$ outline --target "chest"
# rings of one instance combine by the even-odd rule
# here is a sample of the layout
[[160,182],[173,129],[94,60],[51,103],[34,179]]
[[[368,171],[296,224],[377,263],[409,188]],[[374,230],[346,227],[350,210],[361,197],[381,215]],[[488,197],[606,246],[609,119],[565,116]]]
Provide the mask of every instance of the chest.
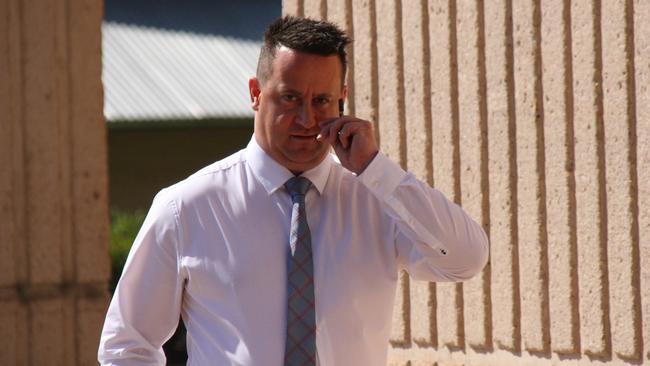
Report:
[[[288,198],[278,196],[254,200],[222,200],[208,203],[209,210],[189,222],[199,223],[184,231],[189,233],[183,245],[183,262],[188,278],[188,291],[205,292],[206,288],[216,296],[238,296],[255,297],[259,294],[276,294],[282,296],[286,283],[286,271],[291,221],[291,203]],[[345,206],[308,197],[307,212],[311,235],[316,293],[327,293],[332,291],[356,293],[372,290],[372,283],[383,277],[390,277],[393,253],[390,229],[379,215],[372,215],[373,207],[361,206]]]

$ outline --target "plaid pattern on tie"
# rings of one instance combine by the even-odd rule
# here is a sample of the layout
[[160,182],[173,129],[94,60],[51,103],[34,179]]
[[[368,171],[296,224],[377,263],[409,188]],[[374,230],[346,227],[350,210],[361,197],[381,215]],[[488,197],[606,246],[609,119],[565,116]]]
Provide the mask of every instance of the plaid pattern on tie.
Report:
[[293,204],[292,208],[290,242],[290,252],[288,260],[288,297],[287,330],[285,353],[285,366],[315,366],[316,353],[315,336],[315,315],[313,269],[311,236],[307,221],[305,207],[305,195],[311,185],[310,181],[303,177],[293,177],[285,183],[285,187],[291,196]]

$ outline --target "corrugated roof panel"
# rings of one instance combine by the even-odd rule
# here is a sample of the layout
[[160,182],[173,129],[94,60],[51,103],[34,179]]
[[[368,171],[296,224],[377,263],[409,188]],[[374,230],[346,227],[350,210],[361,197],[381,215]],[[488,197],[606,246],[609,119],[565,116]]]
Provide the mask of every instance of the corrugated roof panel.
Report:
[[102,27],[103,37],[103,79],[105,94],[104,113],[107,121],[168,120],[222,118],[244,118],[252,116],[247,88],[248,78],[254,75],[261,42],[228,38],[215,35],[208,35],[166,30],[109,22],[104,22]]

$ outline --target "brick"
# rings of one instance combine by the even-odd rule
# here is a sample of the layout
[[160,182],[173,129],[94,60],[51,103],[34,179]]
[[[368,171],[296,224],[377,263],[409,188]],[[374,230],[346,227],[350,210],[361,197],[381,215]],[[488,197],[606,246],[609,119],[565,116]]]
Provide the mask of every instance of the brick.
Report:
[[[350,35],[349,33],[352,28],[351,4],[350,4],[345,0],[326,0],[324,3],[327,10],[326,15],[327,20],[336,24]],[[350,8],[347,6],[350,5]]]
[[635,227],[635,212],[631,207],[637,203],[632,188],[631,143],[630,136],[636,132],[631,129],[634,120],[628,99],[632,97],[630,93],[628,61],[633,55],[627,53],[626,14],[625,3],[615,2],[603,2],[601,22],[602,31],[603,83],[603,117],[606,172],[607,222],[607,246],[611,319],[613,352],[623,359],[639,360],[641,356],[641,339],[639,298],[635,289],[638,285],[638,265],[637,238],[633,238]]
[[[459,127],[461,204],[471,217],[480,224],[485,224],[483,207],[487,202],[487,189],[484,190],[483,162],[488,160],[483,156],[484,136],[488,132],[485,117],[482,113],[483,92],[479,77],[482,71],[480,67],[480,47],[485,46],[479,44],[479,10],[478,3],[458,2],[456,25],[458,39],[463,41],[457,43],[458,71],[458,81]],[[490,347],[491,341],[490,326],[489,291],[486,282],[489,266],[483,272],[463,284],[465,333],[466,342],[472,346],[482,348]]]
[[354,80],[353,84],[353,98],[349,104],[353,104],[357,117],[368,120],[373,122],[378,142],[381,143],[377,118],[378,114],[378,92],[376,35],[375,6],[374,1],[367,0],[365,1],[355,1],[352,3],[353,25],[353,42],[354,58],[353,63],[354,74],[350,76]]
[[75,336],[77,340],[78,344],[77,352],[79,365],[90,365],[96,363],[97,351],[99,344],[99,340],[109,300],[108,294],[106,292],[103,297],[81,298],[78,301],[78,309],[76,321],[76,331]]
[[406,152],[404,110],[404,99],[401,30],[401,10],[393,0],[378,0],[376,4],[377,8],[376,20],[377,28],[382,30],[377,33],[377,42],[379,94],[379,110],[378,121],[381,147],[381,151],[404,168],[406,163]]
[[41,4],[26,3],[22,9],[23,23],[31,25],[23,27],[24,87],[24,127],[27,211],[30,280],[34,283],[57,283],[61,281],[62,275],[61,241],[62,237],[61,216],[61,200],[60,161],[58,141],[54,136],[59,136],[58,112],[57,87],[57,76],[52,71],[52,62],[56,60],[56,46],[57,42],[55,25],[51,18],[56,9],[52,1]]
[[[0,222],[0,269],[0,286],[6,286],[15,283],[15,245],[18,236],[16,231],[13,184],[14,180],[14,158],[15,150],[22,148],[18,141],[14,142],[14,130],[16,126],[16,118],[15,101],[12,93],[15,89],[18,82],[15,77],[11,77],[12,73],[12,51],[15,46],[11,42],[10,34],[17,30],[9,28],[16,26],[10,22],[4,20],[0,25],[0,78],[7,81],[0,83],[0,113],[3,117],[0,121],[0,166],[4,167],[0,171],[0,217],[4,218]],[[0,15],[4,19],[10,18],[9,7],[12,2],[5,2],[0,7]]]
[[30,344],[29,348],[31,364],[36,365],[43,365],[62,366],[70,364],[70,360],[66,360],[66,340],[62,331],[65,325],[64,316],[64,302],[60,299],[50,299],[46,300],[33,301],[29,306],[30,316],[30,323],[29,340]]
[[[483,183],[486,176],[464,168],[484,159],[484,151],[475,149],[481,137],[465,132],[487,115],[487,144],[490,197],[489,220],[485,208],[465,207],[489,223],[492,254],[489,295],[494,310],[492,332],[496,346],[514,353],[479,353],[456,351],[474,342],[467,330],[475,320],[476,294],[484,295],[486,287],[440,283],[435,286],[436,327],[433,338],[452,349],[450,362],[473,364],[532,364],[589,362],[591,358],[604,359],[606,364],[637,363],[641,357],[650,359],[650,352],[641,356],[641,350],[650,348],[650,322],[640,318],[650,312],[650,245],[650,225],[648,179],[650,148],[649,128],[650,83],[648,7],[645,1],[611,2],[485,2],[485,94],[474,90],[481,82],[481,56],[474,37],[481,30],[464,9],[477,4],[435,0],[426,1],[428,22],[431,134],[431,163],[434,172],[429,173],[422,157],[427,141],[419,132],[427,127],[418,93],[428,85],[413,82],[425,71],[420,66],[419,3],[359,1],[346,2],[352,9],[355,60],[351,60],[355,90],[348,108],[358,108],[359,115],[379,123],[383,149],[422,178],[431,173],[435,186],[456,201],[476,203],[476,197],[465,194],[486,194]],[[401,308],[395,314],[401,337],[408,331],[404,319],[408,314],[413,338],[423,346],[397,349],[393,362],[418,365],[428,351],[426,321],[430,287],[423,283],[410,283],[410,314]],[[327,4],[328,17],[332,14],[333,4],[343,0],[330,0]],[[403,307],[408,295],[397,299]],[[400,84],[405,90],[389,89]]]
[[15,355],[16,365],[27,365],[28,363],[30,353],[29,346],[30,342],[29,333],[28,308],[20,303],[16,303],[13,314],[16,325],[14,328],[15,332],[13,336],[15,343]]
[[23,85],[21,76],[23,66],[22,59],[20,2],[13,0],[4,3],[8,21],[4,23],[7,27],[7,35],[2,37],[6,42],[8,52],[5,56],[7,76],[3,85],[8,85],[8,99],[2,98],[4,104],[9,108],[2,111],[3,121],[11,125],[10,130],[9,144],[11,160],[6,171],[11,171],[11,200],[8,204],[10,213],[5,218],[5,229],[1,231],[7,230],[4,235],[12,240],[5,242],[14,248],[7,250],[13,252],[13,263],[7,264],[6,271],[3,275],[8,283],[15,282],[26,282],[28,276],[26,226],[25,165],[23,123],[23,111],[21,107],[23,103]]
[[401,361],[397,362],[393,361],[388,363],[389,366],[411,366],[411,362],[409,361]]
[[16,336],[19,332],[18,329],[24,322],[24,318],[18,317],[19,302],[14,300],[15,301],[4,301],[0,302],[0,339],[4,340],[0,344],[0,364],[5,365],[18,365],[18,360],[20,356],[18,351],[20,338]]
[[75,277],[73,227],[72,220],[72,160],[72,135],[70,129],[70,88],[69,81],[68,34],[68,27],[67,6],[57,6],[54,10],[52,21],[56,38],[55,57],[57,61],[53,67],[56,80],[55,98],[57,106],[57,121],[58,135],[52,138],[57,141],[59,178],[60,179],[58,196],[62,198],[59,202],[60,243],[62,282],[73,282]]
[[579,354],[577,287],[577,276],[576,270],[577,252],[574,233],[575,227],[575,194],[571,186],[574,186],[573,169],[573,130],[572,111],[567,113],[572,106],[571,83],[566,67],[571,55],[565,56],[569,36],[565,32],[570,31],[563,11],[559,11],[570,4],[557,0],[542,3],[542,79],[544,88],[544,134],[547,224],[549,269],[549,295],[551,346],[552,350],[561,354]]
[[[344,0],[327,0],[327,20],[336,24],[347,33],[349,37],[353,37],[352,6],[351,2]],[[355,70],[355,56],[354,39],[347,49],[347,55],[348,61],[347,68],[346,83],[348,87],[348,93],[344,113],[347,115],[355,115],[355,88],[353,87]]]
[[407,169],[422,181],[432,184],[431,142],[432,134],[431,130],[430,81],[428,62],[429,56],[428,23],[425,2],[421,1],[402,3],[402,18],[403,44],[405,119],[407,146]]
[[304,16],[314,19],[327,19],[327,0],[303,0]]
[[[457,108],[452,107],[453,97],[453,90],[457,90],[457,85],[453,81],[456,75],[452,70],[452,49],[450,42],[452,27],[449,10],[446,1],[439,0],[428,2],[429,26],[429,36],[431,89],[432,143],[432,157],[434,186],[448,197],[457,202],[459,198],[456,194],[457,185],[455,149],[456,145],[455,136],[457,132],[456,118]],[[452,28],[455,29],[455,20]]]
[[72,167],[74,240],[74,247],[77,281],[82,282],[91,282],[106,281],[110,275],[110,265],[108,255],[109,232],[108,225],[108,190],[106,138],[105,124],[103,117],[101,74],[101,30],[102,8],[95,6],[90,7],[79,1],[75,1],[68,6],[69,15],[70,69],[75,71],[70,73],[71,112],[72,153],[74,157]]
[[507,22],[508,16],[505,2],[501,1],[485,2],[485,25],[486,79],[488,119],[488,135],[490,214],[489,218],[491,281],[491,299],[493,309],[499,309],[493,315],[493,340],[499,348],[515,351],[520,347],[520,307],[518,287],[518,272],[514,270],[518,261],[514,208],[515,204],[514,187],[515,152],[514,105],[510,102],[514,92],[514,87],[511,73],[513,60],[508,57],[508,45],[512,43],[506,36],[512,34],[511,23]]
[[303,0],[282,0],[282,15],[289,15],[304,16]]
[[[459,194],[458,159],[456,155],[457,143],[456,139],[458,132],[457,118],[458,108],[455,96],[457,92],[457,75],[451,67],[456,63],[454,50],[455,43],[455,13],[450,10],[447,1],[438,0],[428,2],[429,35],[431,92],[432,140],[432,150],[433,180],[434,186],[448,197],[456,202],[460,199]],[[448,283],[436,283],[436,309],[437,341],[438,347],[446,346],[455,349],[464,347],[464,340],[462,336],[463,321],[462,314],[462,285]]]
[[437,342],[439,347],[445,346],[453,350],[464,349],[465,343],[463,336],[463,316],[462,285],[451,283],[436,283],[436,290],[437,309],[436,318],[438,340]]
[[[61,327],[58,331],[61,337],[60,344],[63,349],[63,358],[66,365],[71,365],[78,364],[77,350],[78,346],[75,329],[77,324],[77,314],[78,310],[76,303],[75,292],[71,291],[62,294],[60,300],[61,304],[61,314],[62,322]],[[43,301],[39,299],[31,303],[33,304]]]
[[409,295],[409,279],[408,274],[403,270],[399,275],[398,286],[396,292],[396,296],[393,309],[392,324],[390,339],[391,344],[400,346],[404,346],[410,344],[410,318]]
[[437,347],[436,300],[436,284],[422,281],[410,281],[410,306],[411,310],[410,317],[411,331],[413,340],[418,346],[423,348],[428,347]]
[[[635,68],[636,102],[636,133],[637,141],[636,145],[639,218],[639,235],[641,282],[640,290],[642,307],[641,312],[646,316],[642,319],[644,346],[645,351],[650,349],[650,321],[648,317],[650,313],[650,208],[650,167],[650,23],[646,20],[650,19],[650,2],[638,0],[633,2],[634,10],[634,43],[636,52],[634,56]],[[645,358],[650,359],[650,352],[647,352]]]
[[539,56],[536,46],[536,31],[534,21],[535,9],[532,1],[513,1],[514,76],[515,90],[517,161],[518,235],[520,248],[519,253],[521,284],[522,334],[523,345],[527,351],[546,353],[548,346],[548,326],[544,315],[546,302],[545,271],[544,257],[546,241],[542,235],[544,219],[541,215],[541,209],[544,205],[542,193],[543,166],[540,166],[539,154],[541,146],[539,130],[541,122],[540,97],[535,80],[537,76],[536,63]]
[[573,61],[574,120],[575,142],[576,215],[576,222],[580,303],[580,338],[582,351],[589,355],[605,355],[609,348],[606,335],[606,319],[603,281],[604,275],[601,265],[604,261],[602,249],[604,245],[601,229],[604,225],[601,209],[602,204],[599,171],[600,163],[598,133],[602,120],[598,112],[598,85],[594,83],[595,71],[597,67],[596,58],[593,10],[590,3],[580,4],[572,3],[571,14]]

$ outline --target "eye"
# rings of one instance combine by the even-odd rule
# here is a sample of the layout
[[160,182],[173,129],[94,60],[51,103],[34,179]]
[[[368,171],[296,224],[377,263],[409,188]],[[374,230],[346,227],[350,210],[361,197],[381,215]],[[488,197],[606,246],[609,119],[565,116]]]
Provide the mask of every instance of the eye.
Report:
[[329,104],[331,100],[329,97],[318,97],[314,98],[314,103],[319,106],[325,106]]
[[285,95],[281,95],[281,100],[284,102],[292,103],[298,101],[299,97],[293,94],[283,94]]

